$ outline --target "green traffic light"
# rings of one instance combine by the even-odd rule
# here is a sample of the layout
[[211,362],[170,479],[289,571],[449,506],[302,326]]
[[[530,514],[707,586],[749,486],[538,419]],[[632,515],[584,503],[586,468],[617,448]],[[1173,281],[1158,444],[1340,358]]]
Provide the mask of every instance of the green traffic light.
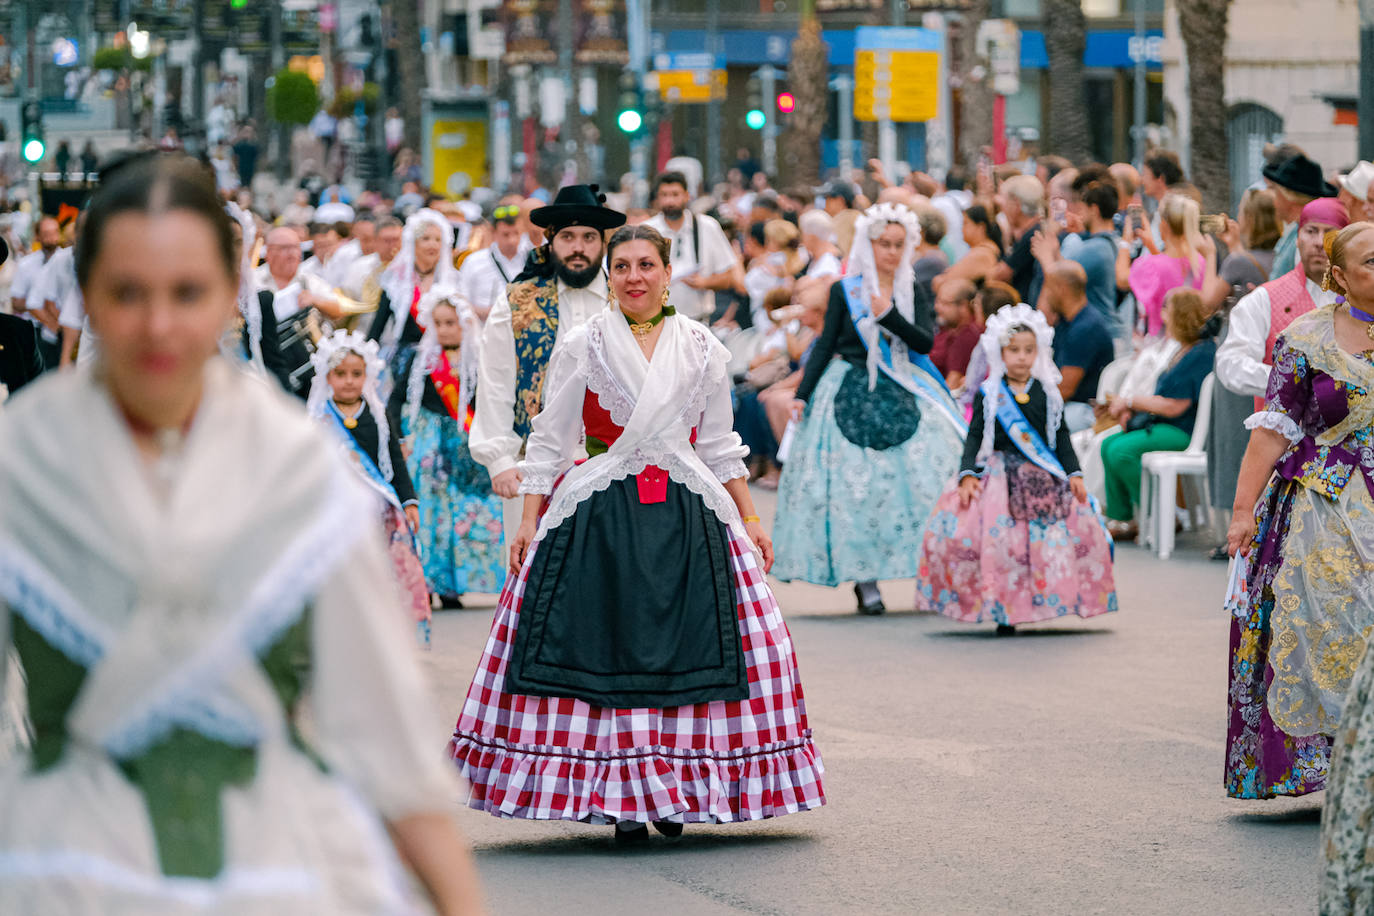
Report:
[[23,157],[27,163],[33,164],[43,160],[45,153],[45,143],[40,139],[34,137],[26,140],[23,145],[22,150]]
[[620,129],[626,133],[635,133],[641,128],[643,121],[641,114],[633,109],[621,110],[617,117],[617,123]]
[[248,0],[230,0],[230,4],[231,8],[237,10],[245,8],[247,6]]
[[752,109],[746,115],[745,121],[748,127],[755,130],[761,130],[764,126],[766,122],[766,117],[764,111],[757,109]]

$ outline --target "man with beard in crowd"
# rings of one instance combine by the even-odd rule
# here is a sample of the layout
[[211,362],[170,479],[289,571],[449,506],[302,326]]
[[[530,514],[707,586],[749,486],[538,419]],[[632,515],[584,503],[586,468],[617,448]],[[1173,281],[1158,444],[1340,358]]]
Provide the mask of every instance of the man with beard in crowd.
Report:
[[561,188],[553,204],[531,211],[530,220],[544,231],[546,242],[532,253],[523,272],[495,300],[483,335],[475,417],[470,433],[470,453],[489,471],[495,493],[515,503],[521,478],[517,465],[534,417],[541,408],[547,368],[556,343],[568,331],[578,327],[607,306],[608,290],[603,265],[605,250],[604,232],[625,224],[626,215],[604,207],[605,197],[588,184]]
[[669,287],[669,302],[683,316],[709,322],[715,310],[715,293],[730,287],[734,278],[735,255],[719,223],[710,217],[686,210],[690,201],[687,178],[681,173],[668,171],[660,174],[654,183],[653,196],[659,212],[645,222],[670,241],[672,278]]

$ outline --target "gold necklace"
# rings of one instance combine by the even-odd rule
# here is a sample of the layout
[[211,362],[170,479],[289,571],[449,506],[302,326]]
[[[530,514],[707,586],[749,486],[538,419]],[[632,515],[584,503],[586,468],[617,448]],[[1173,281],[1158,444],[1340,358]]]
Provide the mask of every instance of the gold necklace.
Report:
[[1014,398],[1017,403],[1023,405],[1029,403],[1030,399],[1029,390],[1028,392],[1029,383],[1027,383],[1026,390],[1019,392],[1013,391]]

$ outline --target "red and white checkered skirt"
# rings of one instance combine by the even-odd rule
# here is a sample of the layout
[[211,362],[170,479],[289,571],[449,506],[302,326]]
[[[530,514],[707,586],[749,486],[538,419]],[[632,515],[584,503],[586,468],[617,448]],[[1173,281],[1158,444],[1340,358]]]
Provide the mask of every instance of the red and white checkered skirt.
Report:
[[790,635],[749,542],[730,531],[729,542],[742,643],[748,666],[750,699],[666,708],[617,709],[595,706],[581,700],[508,694],[503,684],[535,544],[518,576],[508,577],[490,635],[448,749],[470,786],[468,805],[500,817],[594,822],[629,821],[728,822],[769,818],[824,805],[821,759],[812,741]]

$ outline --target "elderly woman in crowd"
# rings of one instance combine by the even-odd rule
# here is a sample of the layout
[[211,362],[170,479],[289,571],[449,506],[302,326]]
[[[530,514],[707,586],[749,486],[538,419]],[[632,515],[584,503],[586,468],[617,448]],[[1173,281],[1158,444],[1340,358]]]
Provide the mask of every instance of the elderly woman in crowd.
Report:
[[1211,339],[1200,339],[1208,317],[1199,293],[1190,289],[1179,289],[1169,295],[1162,310],[1165,331],[1179,346],[1159,375],[1152,395],[1126,397],[1112,400],[1111,416],[1125,431],[1102,441],[1100,451],[1104,474],[1108,525],[1113,537],[1131,539],[1138,533],[1134,517],[1140,494],[1141,456],[1150,451],[1183,451],[1190,442],[1203,382],[1212,369],[1216,347]]

